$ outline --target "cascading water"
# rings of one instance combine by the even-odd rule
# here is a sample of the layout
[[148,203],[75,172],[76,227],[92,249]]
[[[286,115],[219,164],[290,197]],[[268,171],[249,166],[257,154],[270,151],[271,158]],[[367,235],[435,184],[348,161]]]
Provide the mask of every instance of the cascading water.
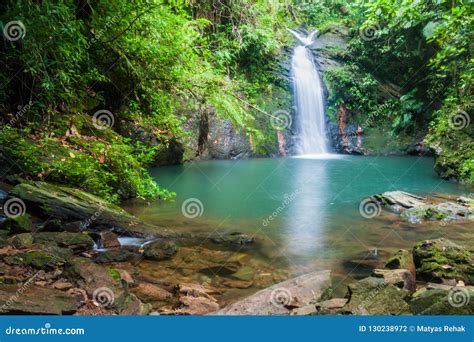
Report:
[[291,66],[291,70],[294,86],[294,92],[297,116],[297,131],[298,135],[296,143],[296,151],[297,155],[304,155],[327,154],[329,151],[326,135],[323,89],[322,82],[313,60],[311,52],[307,47],[313,43],[313,38],[317,31],[312,32],[308,37],[304,37],[292,30],[288,30],[300,41],[302,45],[296,47],[293,53]]

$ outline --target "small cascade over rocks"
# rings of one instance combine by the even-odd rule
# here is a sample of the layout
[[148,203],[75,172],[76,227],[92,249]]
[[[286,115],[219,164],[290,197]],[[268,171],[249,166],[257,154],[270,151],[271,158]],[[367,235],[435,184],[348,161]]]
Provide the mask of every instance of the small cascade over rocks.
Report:
[[293,79],[295,103],[297,115],[296,120],[296,125],[297,139],[295,148],[297,155],[320,155],[329,153],[329,148],[326,133],[326,129],[324,105],[324,95],[323,84],[314,62],[311,51],[307,48],[314,43],[314,37],[318,31],[314,31],[306,37],[295,31],[288,29],[301,44],[294,49],[291,64],[291,74]]

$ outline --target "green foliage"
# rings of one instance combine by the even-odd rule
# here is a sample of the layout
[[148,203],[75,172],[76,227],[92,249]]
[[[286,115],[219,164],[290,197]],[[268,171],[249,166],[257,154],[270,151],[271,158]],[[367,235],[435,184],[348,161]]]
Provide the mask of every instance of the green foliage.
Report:
[[116,202],[121,198],[136,196],[149,199],[157,197],[166,199],[172,197],[174,194],[160,188],[148,175],[142,165],[150,161],[150,154],[139,142],[135,145],[115,134],[115,138],[107,142],[97,139],[89,139],[75,136],[64,140],[52,137],[29,137],[31,132],[10,128],[2,131],[0,135],[0,144],[4,153],[17,162],[19,169],[37,179],[46,179],[54,182],[74,184],[96,195],[106,198],[112,202]]
[[474,127],[471,122],[472,118],[469,113],[472,113],[472,105],[474,100],[473,96],[458,98],[452,94],[445,99],[440,109],[433,114],[435,118],[431,124],[429,133],[426,139],[426,143],[434,149],[437,154],[435,166],[436,171],[443,177],[449,179],[457,179],[474,185],[474,151],[472,148],[472,142],[474,135]]
[[336,68],[325,73],[325,81],[330,89],[330,95],[329,100],[330,106],[330,115],[335,119],[339,105],[344,104],[349,111],[357,113],[366,113],[368,117],[371,113],[376,111],[381,100],[377,94],[377,87],[378,83],[371,74],[363,71],[355,64],[349,63],[340,68]]
[[[208,0],[199,2],[154,0],[77,2],[72,0],[50,1],[9,1],[0,4],[0,20],[5,24],[13,20],[20,20],[27,31],[19,41],[5,41],[2,50],[3,66],[0,72],[0,99],[4,105],[0,109],[0,117],[13,128],[1,131],[0,138],[5,156],[20,163],[23,175],[79,186],[95,194],[107,197],[114,201],[128,197],[169,198],[172,194],[158,187],[145,170],[154,160],[159,149],[187,136],[182,124],[189,118],[181,114],[184,108],[198,117],[202,109],[212,105],[221,118],[229,119],[254,139],[258,148],[267,139],[261,130],[267,133],[269,118],[264,117],[252,108],[278,81],[274,75],[279,50],[287,37],[283,32],[288,23],[285,13],[285,5],[278,1],[232,1],[226,6],[220,2]],[[90,119],[96,111],[104,109],[111,111],[115,123],[111,129],[99,130],[92,125]],[[31,103],[27,111],[18,115],[17,106]]]
[[121,279],[120,272],[116,269],[110,266],[108,266],[107,269],[108,274],[114,279],[118,281],[119,280]]
[[[369,2],[360,0],[348,3],[348,14],[329,21],[346,23],[351,29],[348,51],[341,55],[343,66],[325,73],[325,80],[329,90],[329,114],[335,118],[342,103],[350,113],[349,119],[365,127],[391,127],[392,135],[398,139],[406,135],[428,134],[425,142],[436,151],[436,170],[444,177],[473,183],[472,125],[462,128],[453,128],[452,118],[462,112],[467,121],[471,121],[472,103],[472,80],[474,72],[471,44],[473,36],[473,6],[467,1],[444,1],[374,0]],[[313,24],[327,25],[323,17],[335,12],[338,5],[321,2],[319,12],[323,14]]]
[[374,27],[379,30],[374,40],[363,41],[360,36],[354,40],[353,49],[361,54],[357,61],[373,69],[383,65],[377,73],[390,82],[399,84],[403,93],[399,98],[400,108],[391,125],[397,130],[409,126],[421,126],[430,119],[430,113],[434,119],[430,125],[430,130],[426,141],[435,151],[437,156],[435,169],[445,178],[453,178],[472,183],[474,179],[473,173],[472,126],[456,126],[452,119],[461,113],[466,123],[470,120],[470,111],[473,103],[472,92],[472,81],[474,66],[470,46],[473,36],[474,9],[469,1],[444,1],[375,0],[361,5],[365,10],[361,28]]
[[323,31],[327,28],[332,26],[336,23],[344,22],[349,13],[348,5],[350,5],[351,1],[329,0],[310,1],[304,0],[296,0],[293,1],[295,9],[303,22],[303,24],[312,27],[316,27],[318,30]]
[[[406,0],[341,1],[215,0],[190,1],[140,0],[133,1],[105,0],[90,2],[67,0],[56,1],[8,0],[0,4],[0,19],[3,24],[20,19],[26,30],[25,37],[16,41],[5,40],[1,48],[3,65],[0,71],[0,117],[11,127],[0,132],[3,154],[18,162],[24,175],[80,186],[96,194],[117,200],[130,197],[167,198],[173,195],[158,187],[145,170],[156,158],[158,151],[171,144],[186,140],[191,133],[185,130],[187,121],[199,122],[205,109],[213,107],[220,118],[229,119],[253,140],[257,154],[267,155],[276,152],[276,135],[267,114],[290,106],[286,82],[277,75],[282,48],[293,41],[285,29],[300,24],[324,31],[334,25],[351,27],[349,50],[338,55],[343,65],[326,73],[325,80],[330,91],[329,113],[334,119],[341,104],[349,110],[351,120],[368,128],[378,125],[389,128],[395,137],[425,132],[434,117],[427,141],[439,151],[438,165],[447,165],[454,178],[472,179],[472,156],[458,149],[473,140],[468,130],[454,130],[446,122],[454,110],[461,109],[468,113],[472,102],[472,80],[474,69],[471,50],[473,9],[467,0],[414,1]],[[95,111],[104,109],[113,113],[115,123],[110,129],[100,130],[90,123]],[[18,111],[19,104],[28,110]]]

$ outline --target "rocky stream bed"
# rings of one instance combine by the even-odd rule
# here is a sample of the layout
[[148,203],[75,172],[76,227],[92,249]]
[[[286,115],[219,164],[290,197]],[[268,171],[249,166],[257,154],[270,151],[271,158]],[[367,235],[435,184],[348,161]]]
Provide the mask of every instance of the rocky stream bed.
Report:
[[[291,278],[287,272],[255,259],[247,251],[260,243],[260,237],[236,232],[223,234],[177,233],[172,230],[142,222],[122,209],[80,190],[45,183],[10,179],[8,184],[1,184],[0,200],[6,216],[0,216],[0,313],[6,314],[101,315],[205,315],[323,315],[334,314],[371,315],[438,314],[473,315],[474,308],[474,251],[443,238],[421,241],[410,250],[401,250],[389,257],[381,267],[373,265],[370,276],[348,284],[346,296],[338,297],[333,295],[330,270],[318,270]],[[427,220],[438,220],[447,224],[453,220],[473,220],[474,204],[472,197],[461,197],[455,202],[442,202],[399,191],[375,195],[368,199],[368,204],[400,214],[400,219],[422,224]]]

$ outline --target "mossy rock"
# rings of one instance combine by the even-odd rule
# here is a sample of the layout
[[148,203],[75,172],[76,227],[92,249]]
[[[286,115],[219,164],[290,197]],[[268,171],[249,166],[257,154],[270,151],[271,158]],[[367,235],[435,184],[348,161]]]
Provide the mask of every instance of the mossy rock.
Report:
[[343,313],[370,315],[401,315],[410,313],[407,301],[408,295],[405,291],[391,284],[387,284],[384,280],[380,278],[369,277],[361,280],[348,286],[348,303],[340,310]]
[[6,220],[5,221],[2,225],[2,229],[10,232],[10,234],[16,234],[28,232],[32,232],[34,229],[34,227],[31,221],[29,214],[25,213],[25,214],[17,216],[18,217],[11,217]]
[[128,294],[122,286],[120,280],[119,281],[120,275],[115,269],[106,267],[93,263],[90,259],[79,257],[73,257],[65,267],[64,275],[72,282],[86,291],[90,298],[97,299],[102,298],[104,301],[97,300],[99,304],[105,304],[106,307],[114,309],[120,307],[122,310],[122,304],[125,298]]
[[143,256],[148,259],[157,261],[170,259],[174,255],[177,253],[178,248],[176,244],[170,241],[156,241],[146,245],[143,252]]
[[[65,267],[64,275],[72,282],[87,292],[88,296],[96,302],[96,305],[121,312],[141,303],[136,303],[136,297],[128,292],[127,288],[122,286],[120,274],[118,270],[112,267],[108,267],[94,263],[90,259],[79,257],[73,257]],[[128,314],[137,314],[131,312]]]
[[[37,286],[31,286],[4,285],[0,285],[0,303],[4,303],[9,304],[2,307],[2,314],[13,315],[62,315],[73,314],[77,309],[74,298],[63,291]],[[17,294],[20,289],[22,290],[21,295]]]
[[51,243],[61,247],[65,247],[70,248],[76,251],[82,251],[90,249],[93,247],[94,243],[93,239],[85,232],[81,233],[63,232],[42,232],[34,234],[34,243],[52,244]]
[[474,284],[474,257],[470,252],[463,248],[446,239],[441,238],[436,240],[427,240],[416,244],[413,250],[414,261],[416,268],[417,279],[429,282],[434,282],[441,283],[445,280],[450,279],[461,280],[468,284]]
[[[78,189],[42,182],[26,182],[17,185],[11,190],[11,194],[29,202],[36,204],[47,214],[60,219],[77,219],[86,221],[90,219],[97,213],[100,213],[94,222],[101,224],[107,219],[121,223],[129,223],[134,218],[118,206],[112,204],[96,196]],[[107,224],[112,223],[107,221]]]
[[1,248],[7,245],[7,239],[9,232],[6,230],[0,230],[0,248]]
[[149,314],[153,308],[151,304],[146,304],[142,302],[135,294],[129,293],[123,296],[117,300],[114,304],[114,308],[122,315],[129,315],[140,316]]
[[401,217],[411,223],[416,223],[418,224],[423,222],[423,220],[445,220],[450,219],[449,215],[436,206],[426,206],[422,207],[411,208],[406,210],[401,214]]
[[431,289],[423,288],[414,293],[410,303],[410,308],[413,314],[420,315],[474,315],[474,289],[471,287],[460,287],[449,290],[441,289]]
[[247,281],[253,280],[255,273],[255,269],[249,266],[243,266],[236,272],[232,274],[232,277],[236,278],[240,280]]
[[413,314],[419,314],[440,300],[448,295],[448,291],[443,289],[432,289],[422,288],[414,293],[410,302],[410,308]]
[[21,233],[23,234],[19,234],[12,236],[9,240],[9,244],[16,248],[25,248],[30,246],[33,245],[34,241],[33,235],[30,233]]
[[249,245],[253,243],[255,241],[254,237],[243,233],[238,232],[234,232],[229,234],[223,235],[219,235],[211,237],[211,241],[218,244],[227,244],[236,247],[240,248],[243,246]]
[[132,261],[136,259],[140,258],[140,255],[126,250],[109,250],[98,254],[93,260],[97,263],[102,263],[121,262]]
[[390,269],[407,269],[414,274],[415,274],[415,266],[413,261],[413,257],[411,252],[407,250],[400,250],[392,256],[387,259],[385,264],[385,268]]
[[42,182],[24,182],[17,185],[11,190],[11,194],[22,199],[30,205],[40,210],[46,215],[60,220],[77,221],[81,221],[85,229],[94,226],[103,226],[126,233],[133,236],[154,237],[158,237],[162,236],[167,232],[165,228],[146,224],[141,222],[136,218],[121,208],[87,192],[78,189]]
[[5,263],[12,265],[16,265],[31,266],[35,268],[42,269],[53,269],[65,263],[70,256],[69,251],[67,250],[55,247],[49,247],[43,250],[34,250],[23,252],[8,256],[4,258]]

